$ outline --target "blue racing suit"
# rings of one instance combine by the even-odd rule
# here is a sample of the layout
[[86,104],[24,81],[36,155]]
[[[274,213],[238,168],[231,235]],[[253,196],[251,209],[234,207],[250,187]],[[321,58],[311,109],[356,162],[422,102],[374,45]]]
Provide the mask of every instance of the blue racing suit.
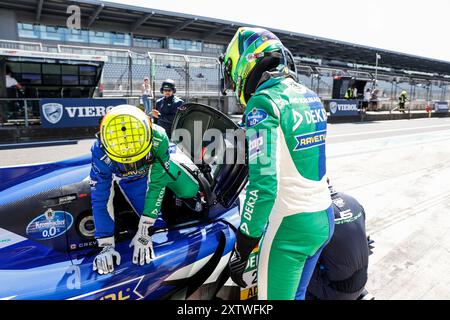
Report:
[[[113,206],[114,190],[114,181],[116,181],[123,194],[134,210],[139,215],[143,214],[156,219],[159,213],[165,191],[165,187],[168,181],[166,169],[169,167],[169,141],[164,129],[156,125],[153,125],[153,146],[151,151],[153,158],[150,165],[136,171],[128,172],[121,171],[119,164],[109,158],[101,144],[100,140],[97,139],[91,149],[92,157],[92,161],[90,177],[92,204],[95,226],[95,237],[100,238],[109,237],[114,235],[114,210]],[[156,161],[157,156],[161,161]],[[162,168],[164,163],[166,168]]]

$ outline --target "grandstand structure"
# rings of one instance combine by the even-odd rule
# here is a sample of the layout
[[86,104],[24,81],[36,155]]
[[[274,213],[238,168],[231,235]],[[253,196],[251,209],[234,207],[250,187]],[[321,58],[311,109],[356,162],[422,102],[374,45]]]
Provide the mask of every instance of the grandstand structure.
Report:
[[[99,93],[108,96],[138,96],[143,78],[151,76],[155,98],[159,96],[159,86],[164,79],[171,78],[176,81],[179,94],[186,100],[202,97],[211,97],[226,104],[232,104],[231,99],[220,98],[220,74],[218,58],[239,26],[250,26],[247,24],[103,1],[91,0],[70,1],[66,0],[2,0],[0,6],[0,47],[47,52],[86,54],[107,56],[109,60],[105,63]],[[416,107],[423,107],[425,103],[450,100],[450,62],[427,58],[303,34],[298,32],[272,29],[295,56],[300,81],[317,92],[323,100],[331,99],[334,77],[347,76],[366,80],[371,89],[376,89],[382,105],[393,105],[401,91],[406,90]],[[70,15],[67,10],[70,5],[78,5],[81,15],[81,25],[79,29],[69,28],[66,23]],[[375,62],[377,54],[382,57],[377,67]],[[234,108],[224,108],[230,111]]]

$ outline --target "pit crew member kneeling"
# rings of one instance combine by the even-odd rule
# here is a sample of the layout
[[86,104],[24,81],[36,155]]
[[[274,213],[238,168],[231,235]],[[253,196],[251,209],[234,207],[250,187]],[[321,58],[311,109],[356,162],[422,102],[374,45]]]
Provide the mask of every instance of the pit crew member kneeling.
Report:
[[100,131],[97,135],[97,139],[91,149],[92,155],[92,163],[90,175],[92,205],[95,227],[95,237],[102,251],[96,256],[93,262],[93,270],[101,274],[113,273],[115,264],[119,265],[121,261],[121,255],[115,249],[114,228],[115,230],[113,201],[115,182],[133,209],[140,217],[137,233],[131,242],[129,247],[134,247],[132,263],[141,265],[148,264],[155,257],[149,230],[153,225],[158,216],[167,184],[178,198],[190,198],[195,197],[199,189],[197,181],[183,170],[180,170],[176,163],[170,161],[169,152],[169,140],[164,129],[152,123],[149,117],[142,111],[136,107],[129,105],[121,105],[110,110],[104,117],[100,125]]
[[365,287],[368,277],[368,258],[371,253],[368,239],[366,235],[365,220],[365,211],[361,204],[354,198],[346,194],[337,191],[330,185],[329,187],[333,202],[333,206],[335,219],[335,231],[330,241],[323,250],[316,266],[309,284],[306,296],[308,300],[352,300],[361,299],[365,292]]

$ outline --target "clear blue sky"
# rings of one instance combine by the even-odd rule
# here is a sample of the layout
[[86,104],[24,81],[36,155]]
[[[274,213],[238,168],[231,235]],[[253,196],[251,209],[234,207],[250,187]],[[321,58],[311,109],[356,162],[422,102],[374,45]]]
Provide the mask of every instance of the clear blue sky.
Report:
[[185,13],[222,19],[264,26],[334,39],[433,58],[450,61],[450,0],[429,0],[423,1],[409,0],[314,0],[310,1],[298,0],[276,0],[272,1],[264,0],[253,1],[239,0],[134,0],[109,0],[109,1],[144,7]]

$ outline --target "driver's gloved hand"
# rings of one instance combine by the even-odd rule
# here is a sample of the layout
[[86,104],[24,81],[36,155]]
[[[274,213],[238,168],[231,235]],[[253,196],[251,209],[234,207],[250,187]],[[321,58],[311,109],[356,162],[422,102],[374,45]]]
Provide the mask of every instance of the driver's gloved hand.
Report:
[[260,239],[261,238],[255,238],[244,235],[239,229],[236,235],[236,244],[234,253],[229,263],[230,273],[231,279],[238,285],[244,288],[248,286],[243,279],[243,274],[246,268],[248,258],[253,250],[257,245]]
[[130,247],[134,246],[133,257],[133,263],[141,265],[147,264],[155,257],[154,254],[151,237],[149,235],[149,228],[153,226],[155,219],[142,215],[140,219],[137,232],[130,244]]
[[121,257],[119,253],[114,249],[115,245],[114,237],[109,237],[105,238],[101,238],[97,239],[98,245],[99,247],[103,248],[101,252],[96,256],[93,262],[93,271],[97,271],[101,275],[111,273],[114,271],[114,258],[116,258],[116,264],[119,265],[121,261]]

